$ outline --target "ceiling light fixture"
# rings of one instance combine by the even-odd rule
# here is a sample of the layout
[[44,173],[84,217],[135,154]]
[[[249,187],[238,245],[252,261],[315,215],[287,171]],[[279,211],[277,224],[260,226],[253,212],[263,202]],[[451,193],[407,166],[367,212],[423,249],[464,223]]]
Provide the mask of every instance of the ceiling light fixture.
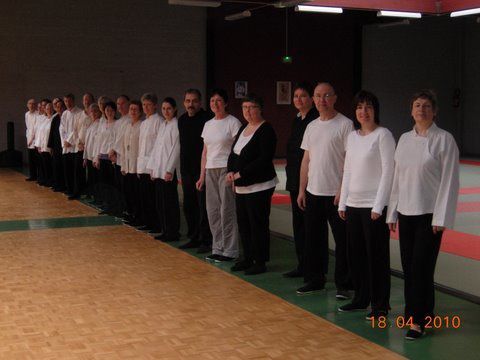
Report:
[[330,13],[338,14],[343,13],[343,9],[339,7],[331,7],[315,6],[303,5],[299,5],[295,7],[295,11],[306,12]]
[[195,6],[200,7],[218,7],[221,5],[221,1],[210,1],[182,0],[168,0],[168,4],[171,5]]
[[450,15],[450,17],[456,17],[469,15],[478,14],[480,13],[480,8],[472,8],[474,9],[470,9],[458,11],[452,12]]
[[381,10],[377,12],[377,16],[380,17],[394,17],[413,18],[419,18],[423,17],[421,13],[412,12],[394,11]]
[[225,20],[229,21],[233,21],[243,19],[251,16],[251,12],[249,10],[245,10],[245,11],[237,13],[231,15],[225,16]]

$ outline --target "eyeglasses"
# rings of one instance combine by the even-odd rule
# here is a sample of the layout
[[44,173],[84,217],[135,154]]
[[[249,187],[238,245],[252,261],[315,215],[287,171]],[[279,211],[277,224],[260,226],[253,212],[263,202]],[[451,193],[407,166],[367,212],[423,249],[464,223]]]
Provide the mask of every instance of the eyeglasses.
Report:
[[323,95],[314,94],[316,95],[312,96],[317,99],[325,99],[327,100],[332,98],[337,95],[334,93],[327,93]]
[[253,105],[249,106],[242,106],[242,110],[249,110],[257,108],[259,108],[259,106],[257,105]]

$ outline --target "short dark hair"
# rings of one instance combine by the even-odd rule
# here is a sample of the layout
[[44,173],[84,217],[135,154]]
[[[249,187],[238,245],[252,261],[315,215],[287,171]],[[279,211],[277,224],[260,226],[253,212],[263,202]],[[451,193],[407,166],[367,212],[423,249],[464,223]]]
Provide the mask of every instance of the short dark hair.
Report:
[[117,107],[115,102],[111,101],[109,101],[105,103],[105,110],[108,107],[112,108],[115,112],[117,111]]
[[211,91],[210,98],[211,98],[216,95],[220,96],[224,101],[226,103],[228,103],[228,95],[226,90],[220,88],[216,88]]
[[300,89],[305,91],[310,95],[308,96],[313,97],[314,92],[314,88],[312,84],[310,82],[304,81],[296,84],[295,85],[293,89],[293,94],[296,90]]
[[253,93],[249,93],[242,99],[241,103],[242,105],[247,102],[251,102],[257,105],[261,109],[259,110],[263,110],[264,102],[262,98],[257,95]]
[[156,94],[152,93],[146,93],[142,95],[141,99],[142,103],[144,101],[149,101],[155,104],[156,106],[158,103],[158,98]]
[[47,98],[45,98],[40,101],[42,102],[46,102],[47,103],[51,102],[51,100]]
[[126,95],[124,94],[122,94],[117,97],[119,98],[123,98],[128,102],[130,102],[130,98]]
[[365,90],[360,90],[354,97],[353,103],[355,110],[359,104],[364,103],[365,103],[372,106],[374,110],[374,121],[376,124],[380,124],[380,108],[378,99],[375,94],[369,91]]
[[201,93],[198,89],[194,88],[190,88],[186,90],[184,95],[191,94],[196,94],[199,99],[200,101],[202,97],[201,94]]
[[75,97],[74,94],[70,93],[69,93],[65,95],[64,98],[68,98],[74,101],[75,101]]
[[413,103],[418,99],[424,99],[429,100],[432,106],[433,111],[437,111],[438,110],[437,103],[437,98],[436,94],[433,90],[427,89],[422,89],[414,94],[411,99],[410,108],[414,107],[413,106]]
[[143,109],[142,104],[140,100],[135,100],[137,99],[130,101],[130,105],[134,105],[138,106],[141,112],[143,111]]

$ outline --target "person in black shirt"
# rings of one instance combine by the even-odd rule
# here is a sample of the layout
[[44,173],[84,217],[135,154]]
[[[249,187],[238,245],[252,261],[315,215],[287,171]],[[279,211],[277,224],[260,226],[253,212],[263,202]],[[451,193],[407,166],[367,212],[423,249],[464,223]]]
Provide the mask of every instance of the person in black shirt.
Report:
[[304,133],[307,126],[312,120],[318,118],[319,114],[313,103],[312,94],[313,96],[313,87],[310,83],[304,82],[296,85],[294,89],[293,101],[295,108],[299,111],[292,124],[291,134],[287,143],[287,158],[286,173],[287,179],[286,186],[286,190],[290,192],[290,196],[292,209],[292,217],[293,229],[296,253],[298,261],[298,266],[294,269],[282,275],[285,277],[303,277],[303,264],[305,237],[304,212],[297,206],[297,201],[299,186],[300,169],[304,151],[301,149],[301,145]]
[[191,240],[179,247],[182,249],[198,248],[197,253],[211,252],[212,235],[210,231],[206,209],[205,190],[198,191],[195,184],[200,175],[201,165],[201,159],[203,147],[203,140],[201,136],[203,129],[205,123],[213,117],[213,114],[201,108],[201,94],[199,90],[195,89],[186,89],[184,100],[184,105],[186,112],[178,118],[178,123],[180,146],[180,169],[182,182],[183,196],[183,209],[188,228],[187,236]]
[[48,143],[48,147],[52,149],[52,157],[53,179],[53,188],[55,192],[62,192],[66,190],[64,178],[63,164],[62,153],[62,142],[59,131],[61,116],[65,108],[64,102],[59,98],[54,98],[53,103],[56,113],[53,118],[51,124],[49,138]]

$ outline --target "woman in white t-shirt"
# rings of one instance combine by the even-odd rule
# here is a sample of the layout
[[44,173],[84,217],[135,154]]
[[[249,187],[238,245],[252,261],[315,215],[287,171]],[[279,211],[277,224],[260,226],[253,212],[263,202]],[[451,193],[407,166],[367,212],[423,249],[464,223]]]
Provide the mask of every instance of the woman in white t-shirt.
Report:
[[395,231],[398,217],[399,231],[399,239],[402,267],[404,274],[405,320],[410,326],[405,339],[414,340],[424,335],[425,324],[434,317],[434,275],[436,262],[444,229],[453,227],[457,205],[459,185],[459,151],[453,136],[435,124],[437,112],[437,102],[435,94],[429,90],[422,90],[413,96],[411,104],[411,114],[415,122],[414,128],[400,137],[395,155],[395,171],[388,209],[387,222],[391,230]]
[[359,129],[351,132],[348,136],[340,200],[338,209],[340,217],[347,222],[347,231],[348,257],[355,294],[351,303],[341,306],[338,310],[342,312],[364,310],[371,304],[371,310],[366,319],[370,319],[388,315],[390,291],[390,268],[389,245],[390,233],[386,221],[386,211],[393,178],[395,142],[391,132],[386,128],[379,126],[379,103],[377,98],[374,94],[362,90],[355,97],[356,118],[360,125]]
[[210,107],[216,117],[205,123],[202,134],[204,145],[202,154],[201,171],[200,177],[196,184],[198,190],[206,186],[206,204],[209,223],[212,234],[212,254],[205,259],[213,261],[230,261],[239,257],[239,235],[236,217],[234,193],[231,184],[226,183],[227,164],[232,144],[241,125],[240,121],[226,111],[228,96],[224,89],[215,89],[210,98]]

